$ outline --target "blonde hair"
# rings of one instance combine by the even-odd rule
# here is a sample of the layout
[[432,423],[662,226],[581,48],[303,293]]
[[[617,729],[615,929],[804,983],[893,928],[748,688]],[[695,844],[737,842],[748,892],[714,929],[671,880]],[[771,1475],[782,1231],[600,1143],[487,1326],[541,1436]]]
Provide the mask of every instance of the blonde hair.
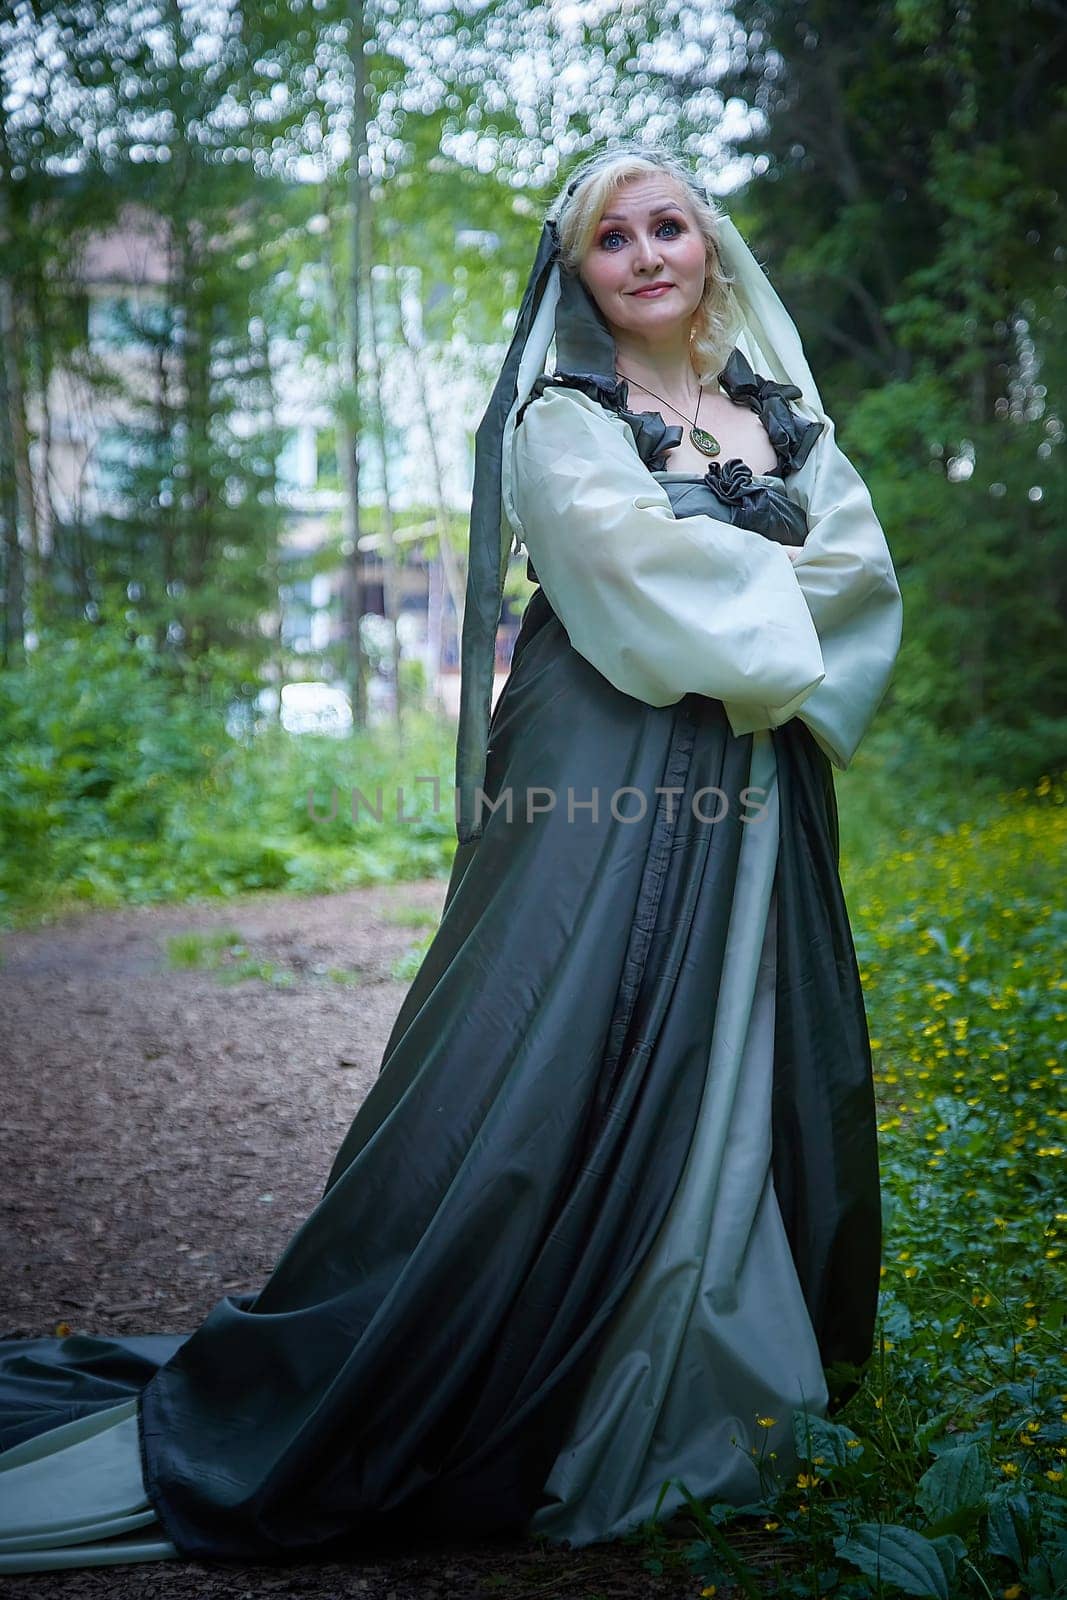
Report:
[[709,383],[722,370],[733,346],[734,336],[743,322],[732,288],[734,279],[726,272],[719,249],[717,227],[720,215],[697,187],[695,178],[682,161],[666,149],[614,145],[582,164],[577,180],[573,174],[549,211],[558,228],[561,267],[577,276],[608,201],[622,183],[636,177],[662,172],[675,182],[704,239],[706,250],[706,280],[704,294],[693,315],[690,355],[700,383]]

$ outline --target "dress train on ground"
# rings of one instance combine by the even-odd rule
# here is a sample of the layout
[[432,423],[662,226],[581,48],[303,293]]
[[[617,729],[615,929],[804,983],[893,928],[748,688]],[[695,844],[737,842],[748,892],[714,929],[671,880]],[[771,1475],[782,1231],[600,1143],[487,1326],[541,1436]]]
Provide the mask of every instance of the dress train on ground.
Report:
[[174,1544],[160,1536],[159,1522],[145,1492],[137,1441],[136,1398],[49,1430],[0,1453],[0,1573],[49,1570],[165,1559],[180,1556]]

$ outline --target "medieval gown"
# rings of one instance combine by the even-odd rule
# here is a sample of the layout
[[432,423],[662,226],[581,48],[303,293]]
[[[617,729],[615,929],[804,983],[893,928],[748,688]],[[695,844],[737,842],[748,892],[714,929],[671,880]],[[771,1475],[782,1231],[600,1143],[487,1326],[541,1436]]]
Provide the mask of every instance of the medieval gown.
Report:
[[[322,1198],[256,1296],[225,1296],[195,1333],[0,1341],[0,1572],[183,1557],[252,1561],[355,1556],[374,1541],[534,1532],[579,1544],[616,1536],[694,1495],[745,1504],[760,1496],[758,1457],[791,1468],[793,1407],[826,1414],[830,1363],[847,1376],[871,1351],[881,1243],[871,1059],[857,964],[841,892],[832,765],[846,766],[887,684],[900,635],[900,598],[889,553],[854,469],[821,507],[803,490],[803,465],[821,428],[788,403],[800,392],[757,376],[737,346],[719,381],[761,416],[778,458],[774,473],[754,475],[741,460],[710,464],[705,476],[664,469],[681,430],[625,408],[626,385],[564,374],[538,380],[516,436],[511,487],[536,582],[491,724],[485,792],[492,809],[481,836],[458,848],[440,927],[398,1014],[377,1078],[338,1151]],[[863,548],[834,543],[835,518],[850,495],[866,516]],[[814,530],[807,589],[781,546],[804,544]]]

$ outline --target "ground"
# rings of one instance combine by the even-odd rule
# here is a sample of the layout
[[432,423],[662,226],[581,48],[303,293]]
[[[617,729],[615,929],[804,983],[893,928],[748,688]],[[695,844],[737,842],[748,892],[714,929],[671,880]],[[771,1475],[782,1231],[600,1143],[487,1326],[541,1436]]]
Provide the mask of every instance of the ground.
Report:
[[[88,912],[0,938],[0,1069],[5,1109],[0,1134],[0,1337],[54,1334],[61,1323],[87,1333],[191,1331],[224,1293],[257,1290],[292,1231],[318,1202],[336,1148],[375,1076],[406,987],[391,971],[422,932],[419,910],[432,928],[443,904],[445,884],[436,880],[305,898],[261,894],[219,904]],[[254,1568],[162,1562],[0,1578],[4,1600],[103,1597],[113,1600],[193,1600],[283,1594],[314,1600],[480,1600],[500,1593],[510,1600],[665,1600],[699,1595],[700,1586],[677,1559],[659,1576],[646,1569],[644,1549],[623,1542],[574,1550],[540,1541],[410,1553],[356,1564]],[[173,967],[169,940],[196,934],[215,969]],[[209,939],[239,933],[241,949],[213,949]],[[249,968],[264,975],[223,981]]]

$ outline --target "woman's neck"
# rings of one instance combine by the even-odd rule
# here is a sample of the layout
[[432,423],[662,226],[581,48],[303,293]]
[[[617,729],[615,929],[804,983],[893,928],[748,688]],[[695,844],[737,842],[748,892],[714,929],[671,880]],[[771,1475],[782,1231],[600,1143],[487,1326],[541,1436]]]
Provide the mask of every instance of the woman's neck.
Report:
[[689,331],[686,327],[675,340],[650,341],[635,339],[629,331],[618,330],[615,335],[616,365],[618,373],[652,393],[656,392],[674,399],[695,400],[699,393],[699,382],[692,362]]

